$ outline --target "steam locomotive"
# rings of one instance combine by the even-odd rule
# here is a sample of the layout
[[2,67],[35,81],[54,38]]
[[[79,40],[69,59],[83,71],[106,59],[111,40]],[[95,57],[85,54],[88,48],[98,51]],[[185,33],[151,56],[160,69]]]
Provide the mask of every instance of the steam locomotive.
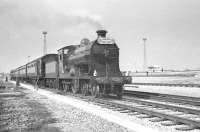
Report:
[[98,36],[93,42],[88,39],[82,39],[79,45],[70,45],[62,48],[58,50],[58,54],[48,54],[34,60],[22,66],[10,71],[11,80],[18,80],[36,84],[40,87],[44,86],[45,87],[56,88],[67,92],[80,93],[84,95],[91,95],[95,97],[105,96],[111,94],[113,94],[120,98],[122,97],[123,89],[123,80],[124,80],[119,68],[119,49],[117,45],[114,40],[106,37],[107,30],[99,30],[96,32]]

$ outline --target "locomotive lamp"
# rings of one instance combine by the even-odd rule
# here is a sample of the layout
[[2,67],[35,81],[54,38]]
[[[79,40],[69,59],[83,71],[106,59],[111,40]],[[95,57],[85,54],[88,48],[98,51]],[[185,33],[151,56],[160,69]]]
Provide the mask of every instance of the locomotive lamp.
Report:
[[41,32],[43,33],[44,38],[43,42],[44,40],[43,51],[43,55],[46,55],[47,53],[47,49],[46,40],[46,36],[47,32],[45,31]]

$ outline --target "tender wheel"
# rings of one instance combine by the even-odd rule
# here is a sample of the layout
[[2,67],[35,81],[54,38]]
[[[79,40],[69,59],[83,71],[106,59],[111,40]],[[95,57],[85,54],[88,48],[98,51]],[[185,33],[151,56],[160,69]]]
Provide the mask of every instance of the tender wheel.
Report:
[[68,83],[67,88],[67,92],[70,92],[70,85]]
[[88,95],[89,93],[89,86],[86,82],[85,87],[85,95]]
[[76,94],[77,92],[78,94],[78,88],[76,88],[73,84],[71,88],[72,89],[72,93]]
[[65,84],[64,86],[64,90],[65,92],[69,92],[70,90],[70,88],[68,84]]
[[73,80],[73,83],[71,87],[72,91],[72,93],[76,94],[77,92],[78,94],[79,88],[78,80],[74,79],[76,80]]
[[67,84],[63,84],[62,86],[62,90],[65,92],[67,92],[66,85]]
[[89,86],[86,82],[85,85],[84,83],[81,89],[82,94],[86,96],[87,94],[88,96],[89,90]]

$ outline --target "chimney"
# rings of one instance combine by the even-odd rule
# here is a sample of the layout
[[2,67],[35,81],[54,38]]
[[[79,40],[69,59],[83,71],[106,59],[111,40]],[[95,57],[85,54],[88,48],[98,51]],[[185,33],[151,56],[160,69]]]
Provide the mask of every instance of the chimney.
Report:
[[98,38],[101,37],[106,37],[106,35],[107,31],[105,30],[97,30],[96,32],[98,36]]

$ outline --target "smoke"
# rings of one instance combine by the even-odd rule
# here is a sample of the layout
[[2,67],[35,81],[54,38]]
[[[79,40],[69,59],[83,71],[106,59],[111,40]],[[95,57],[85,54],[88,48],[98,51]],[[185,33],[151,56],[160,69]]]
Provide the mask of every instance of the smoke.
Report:
[[77,17],[77,22],[80,23],[86,23],[92,26],[97,29],[102,29],[103,27],[102,23],[101,25],[102,17],[99,15],[93,14],[88,11],[89,10],[81,9],[83,10],[77,9],[79,10],[74,10],[70,11],[71,16],[73,17]]
[[16,1],[14,2],[8,0],[8,1],[3,0],[2,4],[1,5],[0,14],[2,18],[0,24],[0,26],[10,24],[7,26],[19,29],[35,28],[38,29],[48,29],[50,28],[56,30],[61,30],[63,29],[76,27],[80,25],[84,25],[88,27],[95,29],[93,30],[102,29],[103,27],[101,23],[102,23],[102,16],[95,14],[92,13],[85,9],[67,9],[63,11],[59,10],[54,10],[58,7],[52,7],[52,4],[50,7],[47,3],[37,2],[29,2],[29,3],[24,1],[23,4],[17,3]]
[[102,18],[101,16],[89,13],[84,10],[82,12],[79,10],[74,10],[72,11],[68,11],[68,13],[58,13],[54,15],[50,18],[49,18],[53,23],[50,24],[52,25],[56,25],[61,28],[73,28],[78,26],[82,26],[84,25],[86,27],[94,29],[92,30],[102,29],[103,27],[102,23],[101,25]]

